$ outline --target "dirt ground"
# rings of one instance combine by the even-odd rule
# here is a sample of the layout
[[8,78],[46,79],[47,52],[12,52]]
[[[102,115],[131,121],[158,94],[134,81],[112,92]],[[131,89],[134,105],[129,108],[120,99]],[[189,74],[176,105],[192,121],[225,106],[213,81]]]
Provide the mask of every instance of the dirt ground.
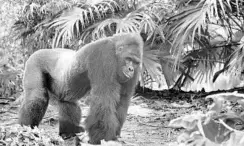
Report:
[[[179,129],[174,129],[167,126],[170,120],[197,110],[202,110],[195,104],[198,103],[194,101],[195,105],[188,104],[188,103],[183,101],[179,102],[172,102],[168,100],[159,99],[148,99],[141,96],[138,96],[134,98],[133,97],[131,105],[129,109],[127,119],[124,125],[122,130],[121,137],[119,140],[123,145],[128,146],[166,146],[173,142],[176,142],[177,135],[182,131]],[[8,126],[16,123],[17,119],[18,103],[14,102],[9,104],[0,104],[0,126]],[[52,133],[58,133],[58,115],[57,111],[54,106],[49,106],[46,114],[39,128]],[[83,114],[82,119],[84,120],[87,114],[88,107],[83,101],[81,104]]]

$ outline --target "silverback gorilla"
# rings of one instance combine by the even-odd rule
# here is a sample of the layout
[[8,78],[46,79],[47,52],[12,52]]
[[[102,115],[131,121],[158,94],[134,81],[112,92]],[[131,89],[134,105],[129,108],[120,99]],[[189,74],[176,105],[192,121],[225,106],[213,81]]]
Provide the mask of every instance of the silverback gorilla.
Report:
[[26,63],[23,82],[24,92],[24,99],[19,112],[19,123],[22,125],[38,126],[46,111],[50,99],[57,101],[59,112],[59,134],[63,137],[72,136],[77,133],[85,130],[79,126],[81,118],[81,110],[78,104],[78,100],[82,98],[90,90],[90,108],[88,116],[85,121],[85,128],[88,132],[90,138],[89,142],[93,144],[99,144],[102,139],[107,140],[116,140],[120,133],[127,114],[130,98],[134,94],[134,89],[138,81],[142,63],[143,49],[143,41],[140,35],[135,33],[124,33],[101,39],[86,45],[77,51],[73,51],[68,49],[42,49],[32,54]]

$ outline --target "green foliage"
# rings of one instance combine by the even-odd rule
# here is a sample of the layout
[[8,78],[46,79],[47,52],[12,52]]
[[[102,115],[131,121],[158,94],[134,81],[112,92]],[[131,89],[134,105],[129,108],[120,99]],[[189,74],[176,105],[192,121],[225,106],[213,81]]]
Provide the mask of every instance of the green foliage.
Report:
[[14,1],[8,0],[10,1],[0,1],[1,5],[0,6],[0,31],[1,29],[0,36],[0,97],[6,98],[11,97],[15,98],[19,96],[22,91],[22,76],[23,64],[28,56],[24,55],[27,53],[26,49],[19,49],[20,47],[20,42],[15,40],[15,32],[14,34],[11,28],[17,18],[18,14],[21,9],[22,4],[23,6],[23,1]]
[[4,65],[0,65],[0,96],[3,97],[7,98],[10,97],[14,97],[15,99],[20,96],[21,92],[23,91],[22,86],[22,76],[20,75],[22,72],[16,70],[11,67],[8,66],[10,65],[5,64]]
[[22,6],[22,10],[19,12],[19,16],[13,27],[14,28],[17,35],[21,40],[22,38],[22,46],[28,48],[29,54],[31,54],[35,51],[41,48],[48,48],[50,47],[50,43],[49,41],[50,37],[54,37],[53,36],[54,31],[44,31],[41,26],[39,26],[44,20],[49,19],[55,14],[64,9],[68,9],[69,8],[76,3],[78,3],[76,1],[64,0],[29,0]]
[[[244,95],[236,92],[231,93],[222,93],[208,96],[206,99],[213,99],[213,104],[209,107],[209,111],[206,113],[196,113],[175,119],[170,122],[169,126],[176,127],[182,127],[186,129],[186,131],[178,137],[178,144],[185,146],[189,146],[195,144],[201,146],[201,145],[216,146],[240,146],[244,144],[244,132],[242,131],[244,128],[244,112],[233,111],[233,106],[229,103],[238,103],[243,110],[244,106]],[[224,109],[227,112],[223,112]]]
[[[215,81],[220,74],[226,71],[230,71],[235,74],[240,74],[243,69],[241,61],[242,56],[240,55],[243,33],[243,2],[240,0],[228,0],[224,1],[216,0],[199,0],[193,1],[189,0],[177,1],[178,13],[170,18],[166,27],[168,37],[172,39],[172,48],[176,58],[176,62],[183,62],[185,68],[191,71],[187,74],[200,81],[201,81],[205,78]],[[220,65],[224,65],[221,70],[215,73],[213,72],[216,67]]]
[[22,79],[25,59],[26,57],[19,51],[14,48],[8,48],[4,50],[2,49],[0,49],[1,52],[2,50],[2,56],[0,56],[0,96],[5,98],[12,97],[16,98],[19,97],[19,96],[23,90],[22,87]]
[[44,131],[45,130],[40,130],[37,128],[32,129],[29,127],[23,126],[25,127],[23,127],[19,125],[12,125],[14,126],[6,127],[0,127],[0,144],[1,146],[5,146],[12,145],[10,146],[28,145],[47,146],[53,146],[57,145],[60,146],[64,146],[64,142],[61,137],[56,137],[52,135],[49,135],[49,133]]

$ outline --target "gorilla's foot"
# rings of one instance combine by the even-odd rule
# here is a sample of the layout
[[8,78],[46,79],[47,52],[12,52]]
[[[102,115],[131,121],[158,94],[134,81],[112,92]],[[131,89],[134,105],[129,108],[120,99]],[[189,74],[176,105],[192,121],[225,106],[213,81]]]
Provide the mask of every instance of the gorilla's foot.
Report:
[[76,136],[76,133],[84,132],[85,131],[83,127],[81,126],[73,125],[75,124],[65,121],[60,121],[59,124],[59,135],[64,139],[66,139]]

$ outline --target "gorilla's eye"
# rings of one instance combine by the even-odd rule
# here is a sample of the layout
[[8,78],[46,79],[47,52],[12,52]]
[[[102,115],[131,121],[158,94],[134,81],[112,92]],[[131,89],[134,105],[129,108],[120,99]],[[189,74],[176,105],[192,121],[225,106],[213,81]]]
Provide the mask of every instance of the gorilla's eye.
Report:
[[139,65],[141,63],[135,60],[134,63],[134,64]]
[[127,57],[126,60],[127,62],[131,62],[136,65],[139,65],[140,63],[138,60],[131,57]]
[[126,57],[126,61],[132,61],[132,58],[130,57]]

